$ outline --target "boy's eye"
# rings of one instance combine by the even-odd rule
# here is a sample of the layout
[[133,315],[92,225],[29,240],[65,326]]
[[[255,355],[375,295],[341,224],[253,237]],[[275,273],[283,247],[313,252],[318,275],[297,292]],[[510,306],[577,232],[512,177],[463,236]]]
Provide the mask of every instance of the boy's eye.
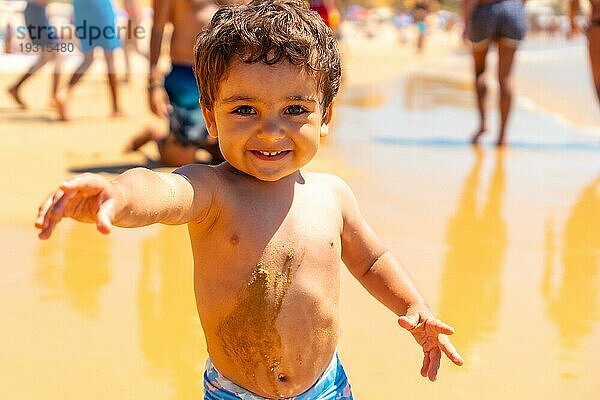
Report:
[[254,110],[252,107],[248,106],[240,106],[234,110],[234,113],[240,115],[250,115],[255,114]]
[[303,107],[299,105],[291,105],[293,106],[289,106],[285,111],[286,114],[293,115],[300,115],[307,112],[307,110]]

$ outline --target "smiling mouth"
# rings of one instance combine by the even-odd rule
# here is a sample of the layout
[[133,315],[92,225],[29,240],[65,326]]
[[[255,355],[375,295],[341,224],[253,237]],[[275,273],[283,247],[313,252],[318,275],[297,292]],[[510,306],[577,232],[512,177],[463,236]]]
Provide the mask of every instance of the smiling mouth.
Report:
[[268,151],[252,150],[251,153],[261,160],[274,161],[278,160],[284,157],[289,153],[290,153],[290,150],[276,151]]

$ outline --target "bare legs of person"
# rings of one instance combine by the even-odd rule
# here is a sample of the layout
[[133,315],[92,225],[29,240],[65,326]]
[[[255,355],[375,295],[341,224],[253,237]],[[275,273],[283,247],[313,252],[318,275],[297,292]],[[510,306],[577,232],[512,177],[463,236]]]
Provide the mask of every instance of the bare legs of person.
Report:
[[10,22],[6,24],[6,32],[4,40],[4,50],[5,54],[11,54],[12,52],[13,28]]
[[489,47],[487,43],[479,45],[474,45],[473,47],[472,54],[474,63],[475,85],[480,124],[478,129],[473,136],[471,140],[471,144],[477,144],[481,136],[487,132],[487,121],[486,117],[487,111],[487,87],[485,78],[486,58]]
[[56,103],[60,118],[63,122],[69,120],[69,117],[67,109],[67,103],[70,96],[71,92],[75,85],[77,85],[92,64],[94,56],[92,50],[84,54],[84,59],[78,67],[70,79],[68,83],[66,88],[59,90],[56,97]]
[[112,113],[112,117],[119,117],[124,116],[118,104],[118,84],[114,60],[113,51],[105,50],[104,54],[107,67],[107,77],[111,95]]
[[518,47],[518,43],[507,40],[501,40],[498,44],[498,78],[500,93],[500,126],[497,143],[498,146],[503,146],[505,143],[505,136],[507,124],[512,105],[512,95],[513,93],[511,73],[515,54]]
[[588,44],[589,56],[593,79],[599,103],[600,105],[600,25],[592,24],[588,30]]
[[51,52],[42,52],[39,58],[17,82],[8,88],[8,92],[13,99],[22,109],[26,109],[27,106],[20,96],[19,91],[20,87],[49,61],[53,60],[55,64],[51,92],[51,97],[54,101],[57,94],[60,77],[60,60],[58,56]]
[[155,142],[159,155],[159,162],[163,165],[169,167],[178,167],[184,165],[195,163],[198,161],[196,157],[197,148],[194,146],[184,146],[179,143],[174,136],[166,134],[160,130],[154,127],[147,127],[137,135],[133,137],[125,149],[126,152],[133,152],[138,150],[144,145],[149,142]]
[[[93,50],[84,54],[84,59],[75,72],[69,81],[66,88],[58,91],[56,98],[56,102],[61,121],[65,121],[69,120],[67,108],[69,98],[73,89],[81,80],[91,65],[94,59]],[[118,105],[118,93],[117,88],[118,84],[115,71],[113,52],[105,49],[104,54],[107,67],[107,77],[111,95],[112,110],[112,115],[115,117],[121,116],[122,114]]]
[[417,44],[416,51],[418,53],[422,53],[423,51],[424,44],[425,38],[425,34],[423,33],[419,33],[417,40]]
[[[506,142],[506,130],[512,105],[512,93],[513,93],[511,72],[514,60],[514,56],[518,47],[518,43],[514,41],[502,39],[498,43],[498,72],[500,120],[498,138],[496,142],[497,146],[504,146]],[[474,48],[473,54],[475,69],[477,100],[480,120],[480,125],[478,130],[474,135],[471,141],[473,144],[477,144],[481,136],[487,131],[486,119],[487,103],[487,89],[485,78],[486,58],[488,46],[484,48]]]
[[[132,62],[130,52],[134,52],[148,59],[148,55],[142,52],[139,47],[138,43],[137,38],[129,36],[131,35],[126,34],[122,39],[123,46],[122,47],[125,64],[125,74],[122,80],[123,82],[127,83],[130,81],[131,77]],[[131,26],[140,26],[133,23],[131,22]]]

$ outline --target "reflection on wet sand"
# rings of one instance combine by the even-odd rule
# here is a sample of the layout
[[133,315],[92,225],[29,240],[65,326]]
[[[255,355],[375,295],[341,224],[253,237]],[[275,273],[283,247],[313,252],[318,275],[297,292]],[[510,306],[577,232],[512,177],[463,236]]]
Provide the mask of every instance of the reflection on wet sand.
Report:
[[446,105],[454,107],[461,107],[470,108],[474,107],[474,100],[472,94],[472,82],[464,78],[457,77],[453,75],[419,71],[415,71],[407,75],[406,84],[405,107],[410,110],[419,109],[427,109],[437,106]]
[[38,262],[35,278],[38,284],[49,291],[43,298],[63,301],[82,315],[88,317],[97,317],[100,312],[100,305],[101,289],[110,283],[109,252],[110,238],[99,235],[93,225],[72,224],[68,231],[53,240],[40,243],[37,250]]
[[183,227],[175,228],[162,226],[157,228],[158,234],[145,240],[142,245],[142,268],[139,279],[138,308],[140,323],[140,344],[144,355],[150,364],[162,373],[167,372],[170,384],[174,389],[173,400],[185,400],[199,398],[202,392],[202,361],[206,359],[204,339],[198,319],[194,300],[192,259],[187,232]]
[[[590,334],[599,318],[599,296],[598,289],[600,285],[599,277],[600,263],[600,174],[594,181],[583,189],[576,202],[571,208],[563,231],[560,262],[555,261],[554,233],[548,227],[546,236],[545,267],[542,285],[542,292],[547,308],[548,313],[559,329],[561,348],[568,354],[573,354],[573,350],[579,349],[584,338]],[[556,272],[555,267],[562,269]]]
[[468,360],[471,346],[496,330],[496,320],[501,301],[501,275],[507,244],[506,224],[502,215],[502,206],[505,183],[503,160],[504,155],[503,150],[495,151],[495,164],[483,204],[478,207],[478,195],[483,186],[481,178],[485,153],[480,149],[474,149],[475,161],[464,183],[463,190],[455,214],[450,218],[447,229],[446,241],[448,248],[442,274],[442,279],[440,315],[442,320],[451,321],[459,334],[452,337],[456,346]]

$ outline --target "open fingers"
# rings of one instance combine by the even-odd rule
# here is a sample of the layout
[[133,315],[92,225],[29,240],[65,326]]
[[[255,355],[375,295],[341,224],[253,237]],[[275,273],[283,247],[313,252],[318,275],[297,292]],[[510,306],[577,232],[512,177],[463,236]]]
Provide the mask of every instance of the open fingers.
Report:
[[105,187],[106,182],[103,179],[96,175],[88,173],[86,173],[77,176],[60,184],[60,189],[67,193],[72,192],[77,192],[86,197],[95,195],[101,192]]
[[48,196],[48,197],[40,207],[38,212],[38,216],[36,219],[35,224],[37,228],[42,229],[42,232],[40,232],[40,238],[46,238],[50,235],[42,235],[43,232],[48,229],[49,226],[53,217],[53,209],[55,204],[61,199],[64,194],[62,190],[59,189],[54,192]]
[[63,193],[52,205],[46,213],[47,219],[44,224],[43,228],[39,235],[40,238],[45,239],[49,237],[57,224],[62,220],[65,215],[65,211],[70,201],[77,193]]
[[440,348],[453,363],[459,366],[463,366],[464,360],[457,351],[453,344],[451,342],[449,338],[445,335],[440,335],[439,338]]
[[[49,195],[39,207],[37,216],[35,220],[35,226],[40,229],[43,229],[47,223],[47,217],[48,211],[53,204],[56,200],[56,196],[59,191],[55,191]],[[60,195],[62,195],[62,191],[60,191]]]
[[436,335],[438,334],[451,335],[454,333],[454,329],[448,325],[442,322],[441,320],[432,318],[426,321],[425,328],[428,335]]
[[416,315],[409,315],[401,316],[398,320],[398,324],[403,328],[409,331],[413,331],[418,326],[419,320],[420,319],[418,314]]
[[428,375],[429,368],[430,362],[429,352],[424,352],[423,356],[423,360],[421,370],[420,372],[422,377],[427,377]]
[[47,239],[51,234],[58,222],[64,217],[72,217],[74,208],[81,206],[81,203],[73,204],[73,200],[76,196],[80,200],[99,194],[106,189],[106,182],[96,175],[87,173],[77,176],[62,183],[57,190],[50,194],[38,209],[38,214],[35,220],[35,226],[42,231],[39,234],[40,239]]
[[62,219],[65,200],[66,195],[63,195],[49,210],[47,214],[48,218],[44,228],[42,230],[39,235],[40,238],[45,239],[49,237],[58,223]]
[[112,220],[114,216],[114,199],[109,199],[100,203],[99,209],[96,215],[96,224],[98,231],[104,234],[109,234],[112,228]]
[[440,365],[441,356],[441,352],[439,348],[433,348],[429,353],[429,362],[427,376],[429,380],[433,382],[437,379],[437,375]]

